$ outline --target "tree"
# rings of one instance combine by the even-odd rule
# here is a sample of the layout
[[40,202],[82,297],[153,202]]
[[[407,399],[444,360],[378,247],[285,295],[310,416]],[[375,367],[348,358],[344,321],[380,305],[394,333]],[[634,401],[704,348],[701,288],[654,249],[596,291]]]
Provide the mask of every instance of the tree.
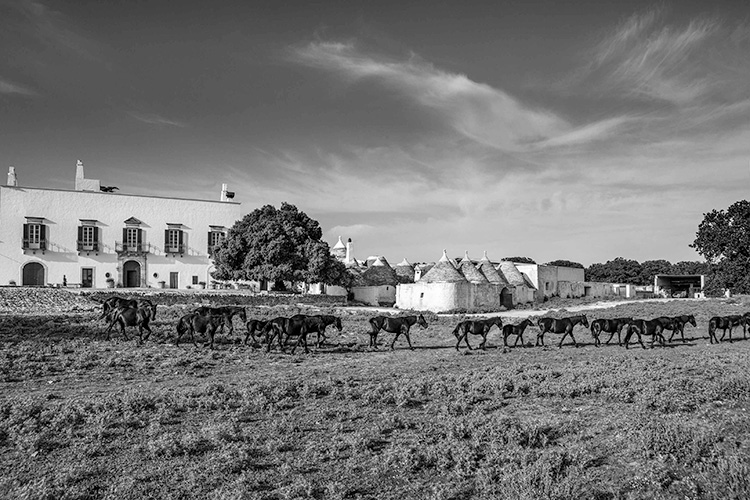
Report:
[[532,259],[528,257],[506,257],[500,260],[506,261],[509,261],[515,263],[521,263],[536,264],[536,262]]
[[623,258],[624,257],[618,257],[604,264],[600,263],[593,264],[587,268],[585,273],[586,281],[614,283],[635,283],[640,279],[641,267],[637,261]]
[[713,286],[719,286],[728,289],[734,293],[750,294],[750,203],[745,199],[734,203],[725,210],[714,210],[705,214],[696,234],[696,238],[690,246],[705,258],[711,269],[710,279]]
[[328,244],[321,240],[322,232],[318,222],[310,218],[291,204],[282,203],[280,209],[267,205],[248,214],[234,224],[214,255],[215,270],[212,275],[217,279],[269,280],[283,288],[283,282],[325,283],[333,285],[350,286],[350,277],[343,264],[330,255]]
[[638,280],[633,284],[642,285],[654,285],[654,276],[661,274],[672,274],[672,264],[666,260],[661,259],[659,260],[653,260],[645,261],[640,264],[641,268],[640,274]]
[[567,260],[557,260],[549,262],[545,265],[553,266],[566,267],[579,268],[584,269],[584,266],[580,263]]
[[677,275],[706,275],[710,274],[710,268],[708,264],[704,262],[694,261],[681,261],[672,265],[672,268],[670,274]]

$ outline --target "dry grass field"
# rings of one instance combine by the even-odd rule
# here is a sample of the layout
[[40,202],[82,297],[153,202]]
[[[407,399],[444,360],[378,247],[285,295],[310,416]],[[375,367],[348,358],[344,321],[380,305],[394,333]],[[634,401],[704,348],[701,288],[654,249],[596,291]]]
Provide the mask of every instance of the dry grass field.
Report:
[[[643,350],[635,343],[629,351],[615,345],[594,347],[589,331],[577,326],[576,338],[582,347],[554,347],[560,336],[546,335],[548,347],[503,349],[497,329],[490,334],[487,351],[455,352],[451,330],[459,318],[428,315],[429,329],[413,329],[414,352],[399,342],[395,351],[367,349],[368,313],[343,311],[344,332],[329,331],[329,344],[320,350],[294,356],[242,345],[239,323],[234,338],[218,335],[216,351],[174,345],[167,339],[177,318],[193,306],[160,307],[152,338],[142,346],[118,338],[105,341],[93,306],[52,313],[3,314],[0,326],[0,498],[181,498],[270,499],[321,498],[537,499],[750,498],[750,340],[709,346],[706,331],[709,316],[749,311],[740,299],[657,303],[628,303],[588,313],[589,319],[620,316],[652,317],[694,312],[699,327],[685,327],[689,342]],[[296,308],[249,308],[251,318],[295,314]],[[533,343],[537,329],[531,326],[525,335]],[[390,333],[380,341],[390,343]]]

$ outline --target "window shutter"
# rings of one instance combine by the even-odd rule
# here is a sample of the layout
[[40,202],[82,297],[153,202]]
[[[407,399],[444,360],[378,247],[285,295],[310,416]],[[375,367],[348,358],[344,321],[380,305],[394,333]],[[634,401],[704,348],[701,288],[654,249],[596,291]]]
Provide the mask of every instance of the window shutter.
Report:
[[23,224],[23,235],[22,248],[26,248],[28,247],[29,229],[29,224]]
[[209,256],[213,255],[212,238],[212,233],[213,232],[209,231],[207,237],[207,252]]
[[164,232],[164,244],[165,252],[169,251],[169,229],[166,229]]
[[182,246],[184,241],[184,231],[180,230],[179,229],[178,236],[178,242],[180,246]]
[[81,251],[83,247],[83,226],[78,226],[77,231],[77,247],[79,251]]
[[142,229],[138,229],[137,232],[137,242],[139,246],[142,244],[142,236],[143,231]]
[[95,226],[93,229],[93,249],[96,251],[100,250],[99,249],[99,228]]
[[46,225],[42,224],[40,226],[40,249],[45,250],[46,248]]
[[122,239],[123,249],[125,249],[127,244],[127,227],[124,227],[122,231]]

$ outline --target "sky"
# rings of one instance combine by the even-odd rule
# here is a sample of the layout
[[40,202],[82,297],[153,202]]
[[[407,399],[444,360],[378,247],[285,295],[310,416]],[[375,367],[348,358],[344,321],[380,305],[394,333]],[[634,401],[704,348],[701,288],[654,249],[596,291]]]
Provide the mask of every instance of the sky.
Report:
[[246,213],[267,204],[291,203],[319,222],[331,247],[340,236],[354,240],[355,256],[384,255],[391,263],[437,261],[445,248],[450,256],[528,256],[541,263],[564,258],[588,265],[621,257],[638,260],[702,260],[690,246],[704,214],[746,198],[750,182],[750,2],[742,1],[442,1],[217,2],[0,1],[0,162],[16,168],[20,186],[73,189],[76,160],[84,161],[87,176],[126,193],[218,200],[221,184],[227,182]]

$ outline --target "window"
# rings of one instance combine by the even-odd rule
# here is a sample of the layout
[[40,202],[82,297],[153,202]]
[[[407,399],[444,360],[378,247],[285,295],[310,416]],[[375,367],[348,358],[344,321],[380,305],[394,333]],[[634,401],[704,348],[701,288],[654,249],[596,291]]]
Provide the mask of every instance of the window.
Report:
[[46,225],[39,222],[31,222],[23,225],[23,240],[22,249],[30,249],[34,250],[37,249],[46,250]]
[[98,233],[99,228],[93,225],[85,224],[78,227],[78,238],[77,245],[79,251],[98,251],[99,242]]
[[192,278],[192,283],[193,285],[197,285],[199,281],[198,281],[199,279],[197,275],[193,275]]
[[216,249],[219,247],[226,237],[224,229],[216,227],[217,228],[212,227],[212,229],[208,234],[208,254],[213,255]]
[[184,239],[184,232],[183,230],[171,227],[165,231],[165,253],[184,253],[184,247],[183,243]]

